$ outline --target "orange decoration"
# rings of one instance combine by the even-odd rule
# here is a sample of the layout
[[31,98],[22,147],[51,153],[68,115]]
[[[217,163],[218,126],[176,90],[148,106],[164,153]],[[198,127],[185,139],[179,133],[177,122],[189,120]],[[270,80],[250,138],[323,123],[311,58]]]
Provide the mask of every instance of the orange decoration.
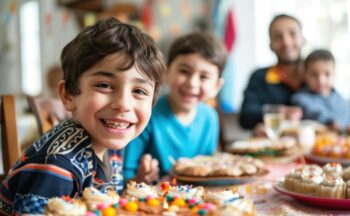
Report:
[[177,182],[176,178],[172,178],[171,185],[174,186],[178,183]]
[[168,192],[171,186],[169,182],[162,182],[160,185],[160,187],[163,193],[164,192]]

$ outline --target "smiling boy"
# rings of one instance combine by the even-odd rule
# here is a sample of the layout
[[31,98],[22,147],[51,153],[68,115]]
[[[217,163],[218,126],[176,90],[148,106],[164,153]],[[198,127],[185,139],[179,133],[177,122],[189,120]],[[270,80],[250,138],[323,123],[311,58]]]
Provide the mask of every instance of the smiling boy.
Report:
[[58,88],[61,99],[66,109],[72,112],[72,119],[63,122],[46,133],[29,148],[17,162],[2,183],[0,190],[0,213],[5,214],[20,214],[24,213],[43,214],[43,207],[49,198],[63,196],[78,197],[86,187],[94,186],[103,191],[110,190],[119,190],[123,187],[120,178],[121,165],[118,160],[112,160],[111,167],[106,166],[106,157],[107,149],[118,150],[123,148],[133,139],[141,133],[150,118],[152,106],[157,97],[159,87],[165,67],[161,53],[153,40],[135,27],[127,24],[123,24],[114,18],[110,18],[98,22],[93,26],[85,28],[80,34],[64,47],[61,55],[61,59],[64,76],[60,82]]
[[170,49],[168,57],[168,66],[165,76],[165,82],[169,89],[169,93],[161,97],[153,110],[151,119],[145,130],[139,137],[129,144],[125,151],[124,175],[126,179],[134,178],[137,181],[144,181],[150,183],[158,178],[158,175],[164,175],[168,173],[172,166],[172,160],[176,160],[181,157],[193,157],[199,155],[209,155],[213,154],[217,147],[219,134],[219,124],[218,115],[215,109],[207,104],[206,101],[214,99],[225,81],[221,77],[226,61],[226,51],[222,43],[211,34],[203,32],[195,32],[184,36],[175,40]]

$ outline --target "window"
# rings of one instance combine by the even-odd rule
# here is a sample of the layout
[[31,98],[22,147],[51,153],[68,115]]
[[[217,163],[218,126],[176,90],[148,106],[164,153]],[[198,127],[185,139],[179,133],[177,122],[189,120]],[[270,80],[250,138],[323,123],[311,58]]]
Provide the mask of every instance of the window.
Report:
[[39,9],[39,5],[38,1],[34,0],[35,1],[27,1],[20,5],[19,12],[20,50],[21,56],[21,60],[22,88],[25,94],[33,95],[37,95],[41,93],[42,87],[41,77],[42,71],[41,73],[40,46],[40,32]]

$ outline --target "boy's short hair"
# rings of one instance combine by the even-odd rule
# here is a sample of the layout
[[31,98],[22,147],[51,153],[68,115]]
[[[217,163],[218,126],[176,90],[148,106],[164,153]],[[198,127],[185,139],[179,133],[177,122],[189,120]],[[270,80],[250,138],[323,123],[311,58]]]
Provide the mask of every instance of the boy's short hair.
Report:
[[170,48],[168,57],[167,62],[168,67],[178,55],[185,55],[195,53],[197,53],[210,62],[218,67],[219,71],[219,77],[221,77],[223,70],[225,66],[227,56],[227,52],[223,44],[212,35],[206,32],[194,32],[180,37],[174,41]]
[[309,64],[313,62],[322,60],[329,61],[333,62],[335,65],[335,61],[334,57],[330,51],[323,49],[319,49],[310,53],[305,60],[304,66],[305,64],[305,68],[306,70],[309,65]]
[[61,56],[61,62],[64,73],[65,89],[69,94],[74,95],[80,94],[79,85],[79,78],[83,73],[107,56],[115,53],[126,54],[130,59],[118,69],[123,70],[129,70],[134,64],[138,71],[145,74],[148,78],[155,82],[155,99],[158,95],[163,73],[166,67],[161,53],[158,47],[152,38],[142,32],[134,26],[120,22],[115,18],[111,17],[106,19],[98,21],[95,25],[87,27],[80,32],[76,37],[63,48]]
[[300,21],[296,18],[290,15],[286,14],[279,14],[275,16],[270,23],[269,28],[269,35],[271,38],[271,31],[272,27],[274,24],[276,22],[282,19],[290,19],[296,22],[299,27],[300,31],[302,30],[302,26]]

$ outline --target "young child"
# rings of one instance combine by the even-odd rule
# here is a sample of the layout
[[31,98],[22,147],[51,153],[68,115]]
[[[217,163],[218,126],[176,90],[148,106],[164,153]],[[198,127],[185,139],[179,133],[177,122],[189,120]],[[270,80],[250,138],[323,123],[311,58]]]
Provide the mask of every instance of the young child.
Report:
[[315,120],[339,130],[345,130],[350,124],[350,109],[349,105],[333,87],[335,68],[335,61],[333,56],[328,50],[315,50],[305,59],[305,79],[307,87],[292,97],[292,102],[296,105],[302,107],[304,113],[303,118]]
[[0,213],[5,214],[19,214],[26,213],[39,214],[43,213],[43,207],[49,198],[63,196],[78,197],[86,187],[94,186],[104,191],[108,189],[118,190],[123,182],[118,179],[118,169],[122,168],[115,163],[118,159],[111,164],[111,170],[104,162],[105,155],[107,149],[119,150],[123,148],[145,128],[150,117],[152,106],[155,100],[165,67],[161,53],[153,40],[135,27],[127,24],[123,24],[114,18],[109,18],[98,22],[93,26],[85,28],[80,34],[64,47],[61,56],[62,67],[64,72],[64,78],[60,82],[58,88],[60,97],[66,109],[72,112],[72,119],[63,122],[49,131],[33,144],[15,164],[0,188]]
[[143,181],[150,183],[158,178],[158,169],[160,169],[160,175],[167,174],[172,166],[172,161],[182,157],[193,157],[197,155],[210,155],[215,151],[218,142],[219,130],[219,124],[217,112],[210,106],[205,103],[208,99],[214,99],[222,86],[224,81],[221,76],[226,60],[226,51],[223,45],[208,33],[198,32],[178,38],[172,45],[170,49],[167,63],[168,67],[165,76],[165,81],[169,88],[169,94],[160,98],[152,112],[152,117],[144,132],[125,149],[124,160],[124,179],[135,178],[136,181]]

